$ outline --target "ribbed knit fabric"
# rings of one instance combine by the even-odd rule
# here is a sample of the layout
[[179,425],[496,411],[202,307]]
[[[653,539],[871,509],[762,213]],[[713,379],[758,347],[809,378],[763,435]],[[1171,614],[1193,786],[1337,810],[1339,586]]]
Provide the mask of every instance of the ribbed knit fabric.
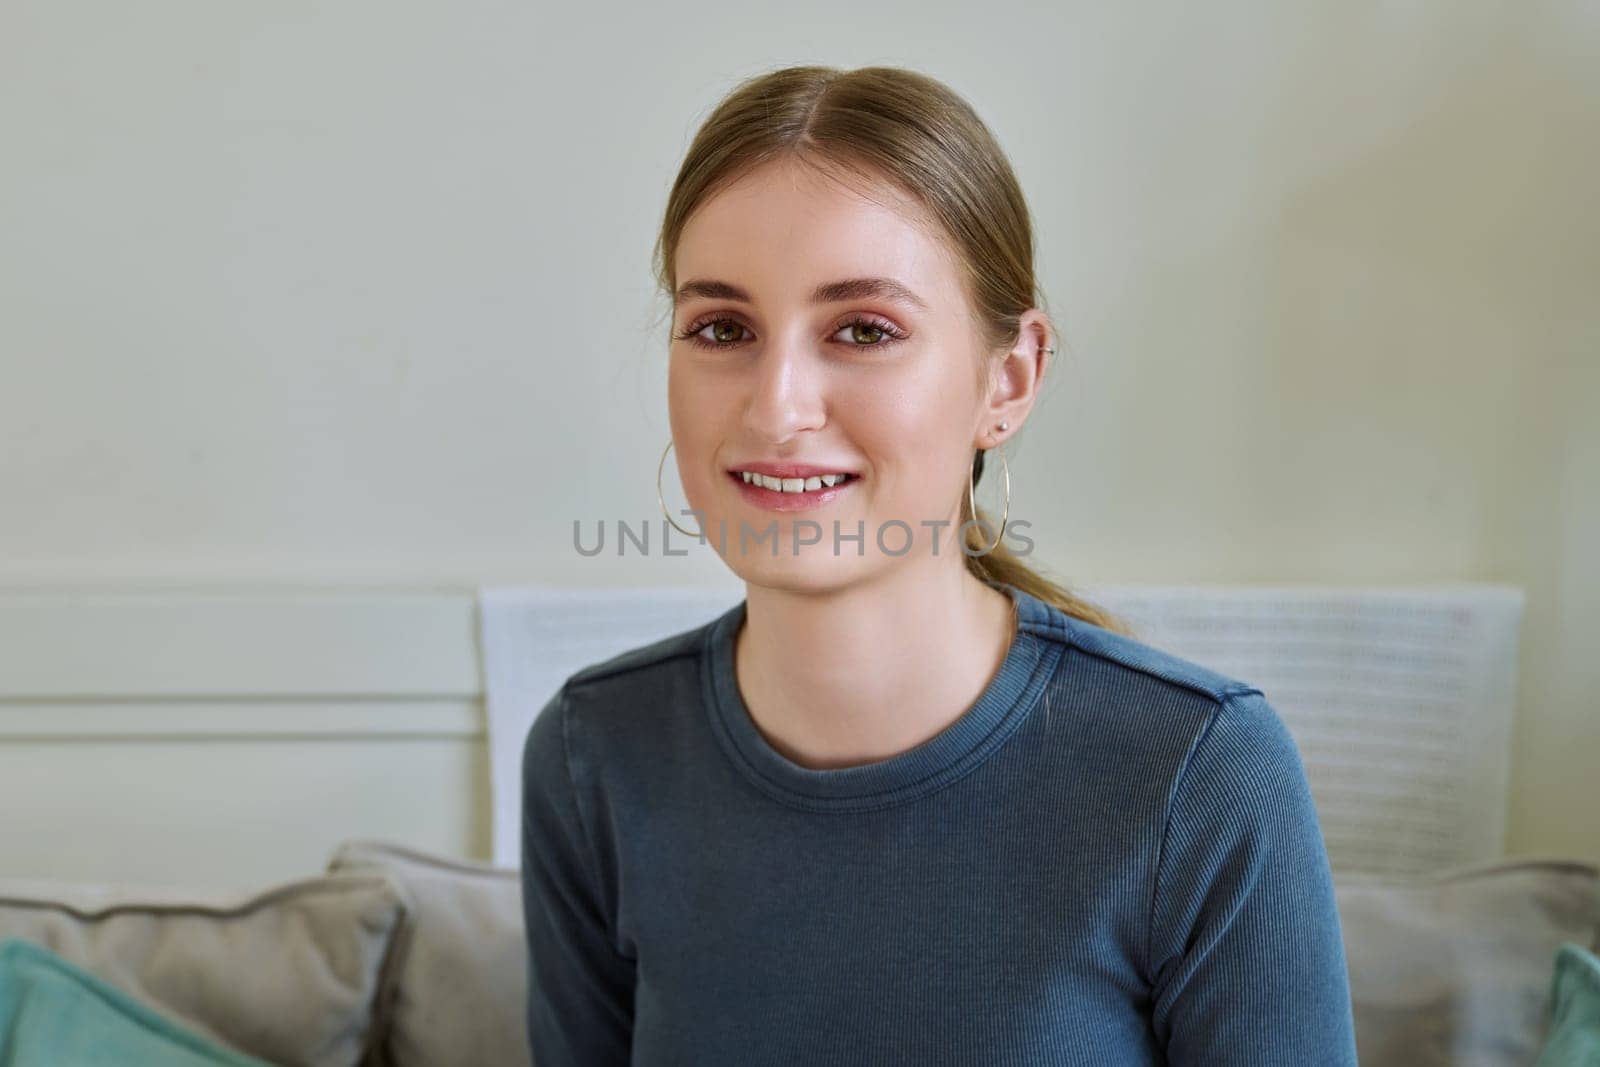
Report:
[[972,708],[934,739],[885,761],[837,770],[808,770],[778,753],[755,728],[738,690],[732,653],[745,602],[709,623],[576,672],[533,722],[523,750],[523,896],[531,983],[527,1023],[536,1067],[891,1067],[1200,1064],[1229,1067],[1357,1063],[1346,964],[1328,862],[1300,754],[1261,690],[1082,621],[1010,585],[989,583],[1017,601],[1018,629],[997,674]]

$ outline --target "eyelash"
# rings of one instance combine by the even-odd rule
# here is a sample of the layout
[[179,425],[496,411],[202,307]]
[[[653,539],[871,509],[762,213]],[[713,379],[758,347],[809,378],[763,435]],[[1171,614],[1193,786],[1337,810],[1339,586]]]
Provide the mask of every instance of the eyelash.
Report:
[[[888,347],[905,339],[906,335],[886,320],[866,315],[857,315],[846,321],[839,323],[833,332],[836,333],[849,327],[862,326],[877,330],[884,337],[877,342],[866,344],[846,342],[847,347],[866,349]],[[729,322],[746,329],[738,320],[725,316],[712,316],[698,321],[674,337],[678,340],[687,340],[701,348],[710,349],[725,349],[733,347],[741,342],[725,342],[707,341],[698,335],[709,326]]]

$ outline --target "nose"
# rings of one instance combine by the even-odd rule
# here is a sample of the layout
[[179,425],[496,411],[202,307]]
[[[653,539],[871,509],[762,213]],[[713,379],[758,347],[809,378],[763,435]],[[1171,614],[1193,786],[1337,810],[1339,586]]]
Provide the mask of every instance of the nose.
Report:
[[775,445],[783,444],[800,432],[821,428],[826,418],[826,388],[825,373],[813,354],[798,344],[771,344],[759,353],[752,364],[752,378],[744,415],[744,428],[759,439]]

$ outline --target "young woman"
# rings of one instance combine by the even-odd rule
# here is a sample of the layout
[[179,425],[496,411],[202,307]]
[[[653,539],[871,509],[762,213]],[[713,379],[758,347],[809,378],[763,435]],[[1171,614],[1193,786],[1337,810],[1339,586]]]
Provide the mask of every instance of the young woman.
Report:
[[1001,447],[1028,419],[1054,349],[1035,286],[1030,216],[1006,157],[971,107],[938,81],[904,69],[792,67],[745,81],[703,123],[672,188],[655,256],[673,310],[669,370],[670,448],[695,518],[687,521],[746,583],[746,599],[715,621],[574,673],[533,723],[524,750],[523,892],[530,964],[528,1031],[537,1067],[835,1065],[1355,1064],[1346,967],[1328,863],[1298,750],[1261,690],[1138,642],[1117,620],[1032,571],[1004,543],[1008,502],[998,524],[972,510],[987,451]]

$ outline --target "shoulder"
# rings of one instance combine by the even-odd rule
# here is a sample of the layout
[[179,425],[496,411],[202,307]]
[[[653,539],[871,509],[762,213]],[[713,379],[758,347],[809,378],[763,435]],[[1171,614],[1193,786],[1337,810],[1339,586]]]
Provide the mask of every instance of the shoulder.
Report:
[[703,650],[708,632],[716,620],[708,622],[625,651],[577,670],[565,680],[564,689],[569,692],[602,689],[623,689],[649,684],[652,675],[680,660],[697,658]]
[[1158,775],[1171,786],[1182,776],[1195,774],[1196,753],[1206,753],[1203,763],[1225,774],[1228,766],[1257,765],[1259,773],[1299,773],[1297,753],[1283,720],[1256,684],[1136,638],[1070,616],[1052,607],[1036,628],[1040,636],[1061,645],[1062,655],[1053,683],[1078,712],[1073,721],[1086,732],[1077,736],[1092,736],[1126,758],[1163,771]]
[[697,705],[701,698],[703,658],[707,653],[713,630],[727,614],[608,657],[578,669],[568,676],[551,702],[560,704],[569,735],[603,734],[648,743],[639,727],[646,722],[664,726],[670,709]]
[[1234,696],[1261,692],[1254,685],[1136,638],[1109,630],[1051,607],[1047,637],[1067,646],[1068,652],[1087,658],[1095,670],[1152,688],[1165,688],[1192,695],[1204,702],[1218,705]]
[[1284,719],[1259,686],[1126,636],[1072,619],[1073,647],[1090,658],[1078,662],[1080,680],[1092,690],[1109,695],[1091,715],[1117,752],[1156,771],[1151,779],[1159,784],[1162,839],[1170,844],[1174,833],[1191,838],[1191,848],[1201,851],[1233,849],[1242,840],[1289,842],[1303,849],[1319,829],[1303,756]]
[[637,735],[642,713],[694,694],[699,676],[701,659],[711,629],[719,621],[715,619],[591,663],[571,673],[535,715],[524,745],[525,766],[540,758],[554,763],[565,760],[576,735],[602,734],[622,737]]

